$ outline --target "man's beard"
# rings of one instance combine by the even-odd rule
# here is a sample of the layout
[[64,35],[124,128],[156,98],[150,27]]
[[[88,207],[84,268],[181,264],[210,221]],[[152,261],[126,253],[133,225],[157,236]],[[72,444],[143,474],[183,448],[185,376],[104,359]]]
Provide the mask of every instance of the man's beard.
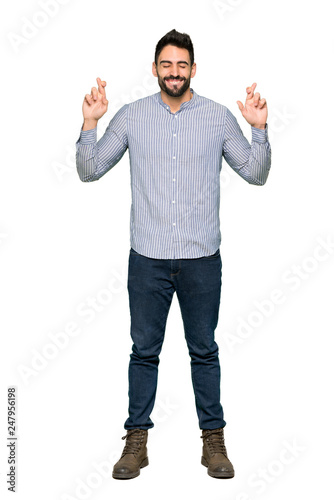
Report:
[[[181,97],[186,91],[190,86],[190,76],[187,80],[186,78],[177,76],[178,77],[174,77],[171,75],[163,79],[161,78],[159,74],[158,75],[158,83],[161,89],[168,95],[172,97]],[[165,81],[165,80],[169,80],[167,79],[183,80],[183,84],[180,86],[173,85],[172,87],[168,87]]]

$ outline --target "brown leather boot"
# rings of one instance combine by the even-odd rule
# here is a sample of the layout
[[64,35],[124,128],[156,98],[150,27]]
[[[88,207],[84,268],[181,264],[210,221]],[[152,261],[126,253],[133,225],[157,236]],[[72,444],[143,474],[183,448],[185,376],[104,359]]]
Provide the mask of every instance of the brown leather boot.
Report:
[[234,477],[234,470],[232,464],[228,458],[224,440],[224,431],[222,427],[214,430],[202,430],[203,447],[201,463],[208,468],[208,473],[211,477],[220,478],[230,478]]
[[146,448],[147,443],[148,431],[141,429],[131,429],[133,430],[128,430],[126,435],[121,438],[127,440],[120,459],[114,466],[112,476],[116,479],[129,479],[137,477],[140,473],[140,469],[148,465],[147,446]]

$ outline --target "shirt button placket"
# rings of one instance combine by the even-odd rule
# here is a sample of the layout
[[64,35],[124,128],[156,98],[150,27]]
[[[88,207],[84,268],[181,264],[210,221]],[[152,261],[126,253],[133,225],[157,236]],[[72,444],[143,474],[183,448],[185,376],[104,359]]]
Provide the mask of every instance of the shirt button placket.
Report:
[[172,224],[174,229],[176,227],[177,213],[176,201],[176,197],[177,185],[176,187],[177,179],[177,126],[178,122],[177,117],[179,115],[175,114],[173,119],[172,132],[173,136],[172,147]]

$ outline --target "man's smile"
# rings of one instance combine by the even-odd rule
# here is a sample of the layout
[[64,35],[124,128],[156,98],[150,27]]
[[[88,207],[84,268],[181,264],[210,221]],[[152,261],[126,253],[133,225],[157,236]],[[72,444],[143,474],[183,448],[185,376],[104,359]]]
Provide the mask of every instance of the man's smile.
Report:
[[181,83],[185,80],[183,79],[167,78],[164,80],[171,84],[174,84]]

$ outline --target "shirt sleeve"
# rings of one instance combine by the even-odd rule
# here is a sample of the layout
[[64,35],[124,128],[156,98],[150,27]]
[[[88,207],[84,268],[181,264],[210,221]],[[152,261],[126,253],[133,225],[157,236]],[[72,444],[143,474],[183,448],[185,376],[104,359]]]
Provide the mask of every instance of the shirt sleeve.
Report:
[[79,138],[76,143],[76,163],[77,171],[81,181],[86,182],[96,181],[120,161],[128,147],[127,134],[127,115],[128,103],[117,112],[110,122],[104,134],[98,142],[97,139],[97,126],[93,129],[85,131],[81,130]]
[[252,136],[251,145],[244,136],[240,127],[234,115],[226,108],[223,150],[223,156],[232,169],[250,184],[261,185],[265,184],[268,177],[271,164],[271,148],[268,138],[268,125],[266,124],[265,129],[258,129],[251,126]]

